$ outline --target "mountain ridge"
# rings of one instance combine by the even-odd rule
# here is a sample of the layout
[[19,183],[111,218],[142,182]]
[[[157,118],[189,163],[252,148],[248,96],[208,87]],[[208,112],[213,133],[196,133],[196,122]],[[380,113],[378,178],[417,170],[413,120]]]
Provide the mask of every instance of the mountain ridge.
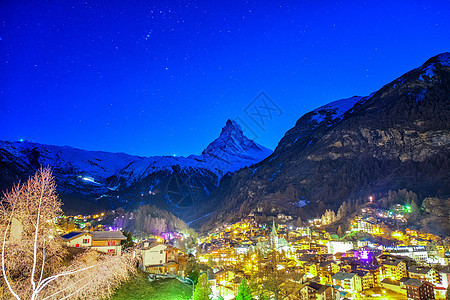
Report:
[[[140,157],[122,153],[114,153],[102,151],[89,151],[67,146],[46,145],[29,142],[16,142],[0,141],[0,163],[2,167],[1,177],[4,183],[2,189],[10,188],[12,183],[31,175],[39,166],[50,166],[54,173],[61,192],[96,199],[109,193],[121,190],[125,191],[142,180],[155,174],[153,181],[164,180],[165,176],[170,176],[176,172],[192,173],[201,178],[202,185],[211,190],[217,185],[223,175],[255,163],[269,155],[272,151],[247,139],[236,122],[228,120],[219,137],[208,145],[209,152],[218,152],[219,156],[208,153],[200,155],[191,155],[187,157],[161,156]],[[215,148],[215,143],[220,140],[223,146],[233,145],[235,152],[228,151],[226,156],[220,156],[220,151]],[[237,141],[230,137],[239,137]],[[153,189],[146,191],[153,194]]]
[[446,174],[450,173],[450,82],[449,53],[443,53],[429,59],[422,65],[404,74],[368,96],[353,98],[339,114],[334,106],[340,102],[333,102],[303,115],[279,142],[272,155],[265,160],[249,168],[236,172],[221,189],[223,193],[210,200],[215,210],[204,226],[212,226],[216,222],[226,222],[255,211],[267,214],[286,213],[305,217],[322,213],[324,209],[336,209],[343,201],[375,193],[382,194],[388,191],[406,188],[424,196],[449,196],[450,179]]

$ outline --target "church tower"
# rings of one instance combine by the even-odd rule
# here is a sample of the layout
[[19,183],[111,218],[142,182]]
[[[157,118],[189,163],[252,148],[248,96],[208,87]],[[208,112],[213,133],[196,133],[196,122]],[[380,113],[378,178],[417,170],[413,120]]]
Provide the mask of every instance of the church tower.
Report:
[[270,240],[273,245],[274,243],[275,248],[277,247],[278,243],[278,235],[276,229],[276,227],[274,219],[273,220],[272,231],[270,236]]

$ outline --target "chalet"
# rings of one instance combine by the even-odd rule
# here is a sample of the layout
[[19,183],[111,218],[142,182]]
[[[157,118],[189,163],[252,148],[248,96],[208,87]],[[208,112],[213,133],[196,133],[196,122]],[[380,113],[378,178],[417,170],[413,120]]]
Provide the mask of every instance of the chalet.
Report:
[[[381,267],[378,265],[370,265],[360,264],[359,266],[358,264],[357,270],[359,270],[366,271],[370,273],[372,278],[369,282],[369,286],[372,287],[379,287],[381,279],[380,280],[381,271]],[[370,286],[371,282],[370,284],[371,281],[373,284],[373,286]]]
[[392,280],[399,280],[404,277],[407,277],[407,269],[405,261],[403,260],[395,259],[397,260],[385,260],[381,265],[381,278],[383,279],[388,278]]
[[380,283],[381,287],[385,289],[390,290],[394,292],[406,295],[406,290],[402,288],[402,284],[400,281],[394,280],[388,278],[384,278]]
[[67,247],[93,249],[97,251],[111,254],[116,255],[121,255],[121,241],[127,239],[121,232],[117,231],[100,231],[82,232],[78,232],[74,231],[60,237],[64,240]]
[[347,291],[353,293],[362,291],[362,286],[361,279],[358,275],[354,273],[349,273],[339,272],[332,276],[333,285],[336,286],[336,285],[340,286]]
[[117,255],[121,255],[121,241],[127,239],[121,232],[117,231],[93,231],[89,233],[93,233],[91,249],[94,249],[100,252],[102,252]]
[[317,299],[330,300],[339,299],[339,292],[333,287],[329,285],[324,285],[314,282],[308,282],[300,289],[301,299],[309,300],[310,299]]
[[92,239],[93,235],[89,232],[80,232],[74,231],[69,233],[62,236],[60,237],[65,241],[65,245],[68,247],[85,248],[89,248],[92,244]]
[[317,266],[318,270],[317,271],[318,274],[321,278],[324,283],[332,283],[331,279],[332,275],[333,275],[340,271],[340,267],[339,266],[336,262],[328,260],[329,261],[324,261],[320,262]]
[[[164,244],[158,243],[150,243],[145,241],[138,245],[136,251],[135,249],[137,255],[140,259],[140,264],[141,268],[146,269],[152,266],[162,266],[166,261],[166,255],[165,251],[168,246]],[[161,268],[161,273],[164,271]]]
[[139,259],[139,264],[142,269],[155,274],[177,274],[179,267],[179,260],[180,250],[177,248],[153,241],[145,241],[136,246],[136,255]]
[[174,247],[168,247],[165,249],[166,257],[166,262],[173,262],[178,263],[178,258],[180,254],[180,250],[178,248]]
[[434,288],[434,287],[431,283],[414,278],[409,278],[411,279],[406,280],[404,284],[406,287],[408,300],[422,300],[435,299]]
[[434,285],[438,285],[441,283],[441,279],[439,274],[434,268],[428,267],[412,267],[408,269],[408,273],[410,278],[414,278],[427,281],[433,284]]
[[371,288],[374,287],[374,282],[372,274],[368,271],[359,270],[355,270],[354,273],[356,273],[361,279],[362,290],[366,290]]

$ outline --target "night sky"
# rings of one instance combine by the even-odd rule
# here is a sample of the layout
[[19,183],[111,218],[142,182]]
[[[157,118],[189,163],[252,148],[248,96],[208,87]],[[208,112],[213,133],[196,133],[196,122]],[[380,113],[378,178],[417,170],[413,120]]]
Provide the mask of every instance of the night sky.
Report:
[[[278,142],[303,114],[319,106],[338,99],[369,94],[435,55],[450,50],[450,1],[158,1],[11,1],[0,1],[0,139],[13,141],[23,139],[45,144],[66,145],[89,150],[100,150],[145,156],[198,154],[219,134],[227,119],[239,119],[250,138],[273,150]],[[246,112],[261,91],[271,99],[265,101],[276,108],[261,127]]]

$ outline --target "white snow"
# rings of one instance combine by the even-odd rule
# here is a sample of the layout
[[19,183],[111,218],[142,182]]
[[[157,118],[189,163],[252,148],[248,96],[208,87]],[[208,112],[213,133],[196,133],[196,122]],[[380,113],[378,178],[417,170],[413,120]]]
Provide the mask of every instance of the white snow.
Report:
[[[208,170],[217,175],[218,179],[228,172],[234,172],[242,168],[259,162],[271,154],[272,150],[264,147],[245,137],[239,125],[234,121],[228,120],[219,137],[206,148],[201,155],[192,155],[188,157],[168,156],[138,157],[125,154],[82,150],[65,146],[42,145],[37,143],[0,141],[0,147],[29,164],[33,164],[29,159],[34,148],[39,154],[38,163],[44,166],[50,166],[55,172],[63,174],[76,174],[81,181],[87,184],[94,184],[98,185],[110,176],[115,175],[124,179],[128,185],[155,172],[164,171],[173,172],[172,166],[178,166],[182,169],[196,168],[200,172]],[[115,190],[118,186],[111,186],[109,190]]]
[[416,102],[422,102],[420,101],[424,100],[426,92],[426,89],[423,90],[418,94],[416,98]]
[[343,114],[349,110],[359,101],[364,97],[354,96],[353,97],[345,99],[335,101],[323,106],[318,108],[313,111],[314,115],[311,118],[311,120],[320,123],[324,121],[329,117],[331,121],[339,120]]
[[424,81],[425,81],[424,75],[425,76],[429,76],[427,77],[431,78],[436,75],[434,71],[436,70],[436,68],[435,64],[437,63],[447,67],[450,66],[450,53],[446,52],[441,54],[436,57],[437,58],[437,62],[432,62],[425,65],[420,68],[422,72],[420,76],[419,75],[419,80]]
[[436,75],[435,74],[434,71],[435,71],[435,67],[434,64],[429,64],[427,67],[423,68],[424,73],[423,73],[419,76],[419,80],[424,81],[425,81],[425,78],[422,76],[429,76],[427,77],[431,78]]
[[309,205],[309,201],[307,201],[302,199],[300,200],[299,200],[293,204],[296,205],[298,207],[303,207],[307,205],[308,203]]
[[438,59],[440,64],[443,66],[450,66],[450,52],[445,52],[447,53],[443,53],[437,56]]

